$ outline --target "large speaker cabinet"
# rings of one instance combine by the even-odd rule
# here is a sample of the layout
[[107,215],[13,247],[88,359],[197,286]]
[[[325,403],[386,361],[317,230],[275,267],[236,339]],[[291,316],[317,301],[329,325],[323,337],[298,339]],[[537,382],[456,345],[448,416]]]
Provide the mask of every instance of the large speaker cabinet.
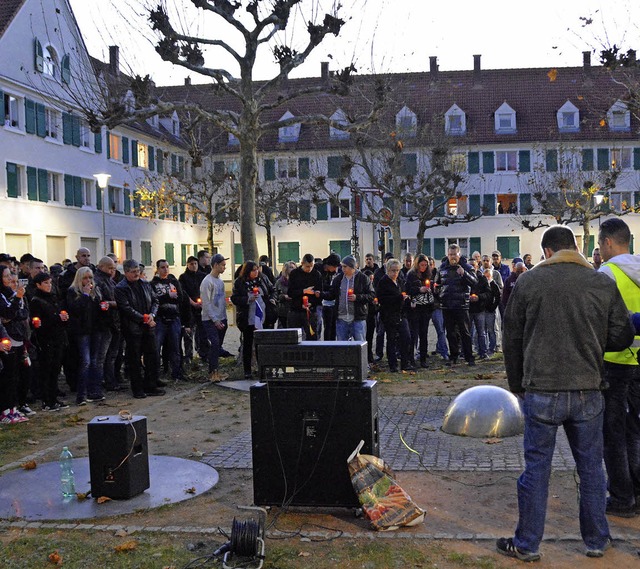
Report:
[[141,493],[150,486],[147,438],[147,422],[145,416],[135,416],[130,420],[124,420],[119,416],[101,416],[93,418],[88,424],[88,437],[91,493],[94,498],[104,496],[114,499],[128,499]]
[[361,384],[342,384],[338,382],[308,382],[258,383],[250,388],[252,435],[254,502],[258,505],[328,506],[351,507],[358,506],[358,500],[351,483],[346,460],[362,439],[366,442],[361,453],[379,456],[377,386],[375,381],[366,381]]

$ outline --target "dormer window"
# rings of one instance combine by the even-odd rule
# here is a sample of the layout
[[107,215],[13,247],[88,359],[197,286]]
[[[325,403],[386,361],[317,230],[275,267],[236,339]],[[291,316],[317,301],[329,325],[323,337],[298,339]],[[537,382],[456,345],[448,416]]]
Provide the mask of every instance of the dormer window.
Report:
[[228,135],[228,145],[231,146],[238,146],[239,144],[239,139],[234,134],[229,132]]
[[178,117],[177,112],[174,111],[174,112],[171,119],[171,131],[174,136],[179,137],[180,135],[180,122]]
[[[300,134],[301,127],[301,123],[297,123],[284,126],[279,128],[279,136],[278,138],[280,143],[293,142],[297,142]],[[294,115],[288,110],[280,119],[281,121],[287,119],[294,118]]]
[[630,112],[626,104],[618,99],[607,112],[607,122],[611,131],[630,131]]
[[455,135],[461,135],[466,133],[466,115],[462,109],[455,103],[445,114],[445,130],[446,134]]
[[52,77],[56,77],[56,70],[59,64],[59,60],[55,49],[51,46],[46,46],[44,50],[43,67],[43,73]]
[[559,132],[578,132],[580,123],[579,114],[579,109],[568,100],[557,112],[557,121]]
[[495,111],[495,131],[499,134],[507,134],[516,132],[516,111],[505,102]]
[[398,113],[396,116],[396,129],[400,137],[409,138],[415,137],[417,133],[417,115],[406,106],[404,106]]
[[127,113],[133,113],[135,109],[135,97],[132,91],[128,90],[125,95],[123,99],[123,104]]
[[[350,132],[337,128],[333,126],[330,126],[330,138],[334,140],[345,140],[350,138]],[[329,118],[333,121],[346,126],[348,123],[345,113],[342,109],[339,109]]]
[[155,128],[158,128],[159,124],[159,120],[158,115],[154,115],[154,116],[147,118],[146,120],[149,125]]

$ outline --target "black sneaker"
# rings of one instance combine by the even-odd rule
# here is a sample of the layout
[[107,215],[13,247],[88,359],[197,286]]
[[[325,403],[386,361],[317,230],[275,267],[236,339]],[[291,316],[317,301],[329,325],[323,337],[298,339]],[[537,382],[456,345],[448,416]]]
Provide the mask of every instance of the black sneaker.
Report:
[[166,387],[168,384],[165,382],[159,379],[156,382],[157,386],[160,387]]
[[513,542],[513,538],[499,538],[496,543],[496,548],[499,553],[508,557],[516,558],[522,561],[531,562],[539,561],[541,557],[540,553],[536,552],[526,552],[516,547]]
[[166,391],[163,389],[156,388],[148,391],[145,391],[146,396],[162,396],[166,394]]
[[103,395],[91,395],[87,397],[86,401],[89,402],[100,402],[105,400],[105,396]]
[[612,545],[611,539],[608,538],[603,547],[599,549],[586,549],[586,556],[592,558],[601,558],[604,556],[604,552],[609,549]]
[[20,406],[19,405],[18,409],[23,415],[28,416],[32,416],[36,414],[36,413],[29,405],[25,404]]
[[143,392],[139,392],[141,393],[134,393],[133,396],[136,399],[142,399],[147,397],[147,394]]
[[626,508],[612,506],[608,503],[606,507],[606,514],[611,516],[623,518],[632,518],[638,516],[635,506],[625,507]]
[[55,403],[56,406],[57,404],[58,409],[65,409],[69,408],[69,404],[66,403],[66,402],[59,400],[58,399]]

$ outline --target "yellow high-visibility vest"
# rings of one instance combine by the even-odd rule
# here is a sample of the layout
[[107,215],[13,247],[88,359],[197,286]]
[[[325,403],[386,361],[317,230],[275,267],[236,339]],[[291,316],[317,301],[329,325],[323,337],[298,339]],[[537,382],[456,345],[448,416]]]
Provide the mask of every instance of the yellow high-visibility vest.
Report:
[[[611,270],[614,276],[617,286],[626,305],[628,310],[633,313],[640,312],[640,289],[616,264],[610,263],[605,263]],[[633,343],[631,347],[618,352],[605,352],[604,359],[607,362],[626,365],[639,365],[637,357],[640,346],[640,336],[636,335]]]

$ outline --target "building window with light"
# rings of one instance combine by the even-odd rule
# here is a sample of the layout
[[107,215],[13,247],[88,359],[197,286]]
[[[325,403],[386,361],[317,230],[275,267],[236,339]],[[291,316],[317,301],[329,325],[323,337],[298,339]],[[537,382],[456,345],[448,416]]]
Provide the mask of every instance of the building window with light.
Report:
[[138,163],[137,161],[139,167],[148,169],[149,165],[148,146],[145,144],[138,142],[137,145]]
[[5,93],[3,97],[4,111],[4,127],[20,128],[21,123],[19,109],[19,99],[10,94]]
[[120,136],[113,133],[109,133],[108,136],[109,152],[109,156],[111,159],[120,161],[122,156],[122,140]]
[[631,169],[632,163],[632,154],[630,148],[617,148],[611,149],[611,165],[612,169],[625,170]]

